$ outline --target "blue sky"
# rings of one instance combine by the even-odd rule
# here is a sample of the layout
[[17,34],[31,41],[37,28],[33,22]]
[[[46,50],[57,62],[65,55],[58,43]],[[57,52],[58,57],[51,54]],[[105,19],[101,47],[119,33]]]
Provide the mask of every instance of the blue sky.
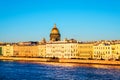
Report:
[[0,41],[3,42],[10,42],[29,41],[38,41],[42,39],[42,38],[46,38],[47,42],[49,39],[49,35],[51,30],[54,25],[55,22],[60,31],[62,40],[65,38],[71,39],[72,38],[76,39],[80,41],[84,41],[101,40],[120,40],[120,0],[0,0]]

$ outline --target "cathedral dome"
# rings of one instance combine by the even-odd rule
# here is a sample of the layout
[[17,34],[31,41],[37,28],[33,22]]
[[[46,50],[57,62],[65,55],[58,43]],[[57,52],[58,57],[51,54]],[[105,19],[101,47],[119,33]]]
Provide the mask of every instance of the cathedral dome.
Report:
[[59,31],[57,27],[56,28],[56,23],[51,31],[51,34],[59,34]]
[[50,36],[50,41],[60,41],[60,34],[58,28],[56,26],[56,24],[55,24],[51,31]]

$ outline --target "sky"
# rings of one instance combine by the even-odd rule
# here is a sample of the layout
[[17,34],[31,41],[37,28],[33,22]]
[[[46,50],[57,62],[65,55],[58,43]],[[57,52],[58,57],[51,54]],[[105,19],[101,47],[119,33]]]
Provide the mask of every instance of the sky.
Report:
[[85,41],[104,40],[120,40],[120,0],[0,0],[0,42],[11,42],[30,41],[39,41],[43,39],[41,38],[46,38],[47,41],[49,41],[49,37],[51,30],[55,23],[61,34],[61,38],[63,41],[65,37],[69,39],[73,38],[79,41]]

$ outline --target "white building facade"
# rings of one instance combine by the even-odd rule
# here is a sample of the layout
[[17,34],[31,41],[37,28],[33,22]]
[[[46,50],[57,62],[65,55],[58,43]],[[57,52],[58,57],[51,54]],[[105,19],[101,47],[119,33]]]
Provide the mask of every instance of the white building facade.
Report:
[[56,41],[58,42],[47,43],[46,46],[46,57],[50,57],[61,58],[78,58],[78,43],[71,43],[63,41]]
[[9,45],[5,45],[7,46],[3,46],[2,49],[2,55],[5,56],[13,56],[13,46]]
[[102,44],[94,45],[93,48],[93,59],[103,59],[107,60],[110,59],[110,58],[112,55],[111,45],[107,44],[106,44],[100,43]]

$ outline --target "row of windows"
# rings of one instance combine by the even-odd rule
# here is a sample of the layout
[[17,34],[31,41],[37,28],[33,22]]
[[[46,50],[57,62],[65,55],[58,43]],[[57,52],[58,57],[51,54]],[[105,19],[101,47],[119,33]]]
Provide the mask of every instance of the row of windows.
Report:
[[78,54],[65,54],[65,56],[78,56]]
[[98,54],[99,54],[103,53],[104,55],[104,53],[109,54],[110,54],[110,51],[108,51],[102,52],[98,51],[93,53]]
[[94,55],[94,57],[97,57],[101,58],[101,56],[99,55]]
[[86,58],[84,57],[90,58],[92,56],[88,55],[79,55],[79,57],[84,58],[82,57]]
[[92,53],[92,51],[88,51],[87,50],[83,51],[78,51],[81,53]]
[[92,46],[80,46],[77,48],[92,48]]
[[74,53],[74,52],[78,53],[78,51],[66,51],[56,50],[58,51],[54,50],[51,50],[51,52],[56,53],[54,52],[59,52],[63,53],[68,52]]
[[76,45],[48,45],[45,47],[79,47]]
[[13,52],[17,52],[28,53],[34,53],[38,51],[15,51]]
[[94,47],[94,49],[110,49],[110,47]]

